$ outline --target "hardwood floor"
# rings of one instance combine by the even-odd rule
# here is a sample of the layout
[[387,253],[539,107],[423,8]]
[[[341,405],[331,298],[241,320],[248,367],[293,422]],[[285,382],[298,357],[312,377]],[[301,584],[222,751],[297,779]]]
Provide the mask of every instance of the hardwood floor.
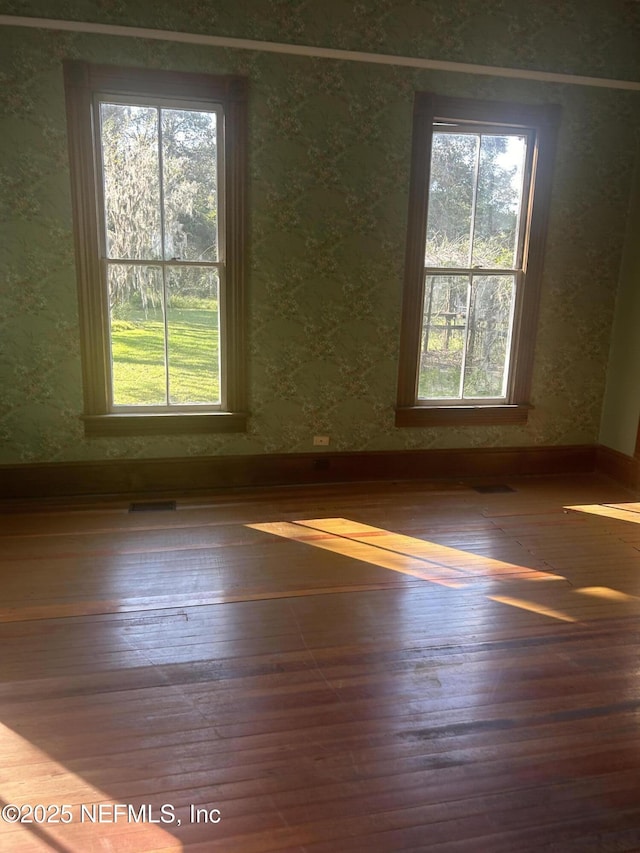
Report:
[[[9,807],[0,826],[1,851],[221,851],[225,853],[381,851],[456,853],[640,851],[640,506],[629,492],[597,476],[509,479],[513,492],[479,493],[461,483],[424,483],[294,488],[225,495],[177,504],[177,511],[128,512],[123,502],[5,512],[0,519],[0,800]],[[29,822],[11,823],[13,804]]]

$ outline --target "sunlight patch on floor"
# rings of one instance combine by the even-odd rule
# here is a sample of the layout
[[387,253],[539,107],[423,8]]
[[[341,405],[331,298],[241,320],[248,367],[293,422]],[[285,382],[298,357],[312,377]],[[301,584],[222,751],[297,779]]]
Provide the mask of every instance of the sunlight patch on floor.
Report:
[[[376,566],[442,586],[453,588],[477,587],[479,581],[506,583],[528,581],[560,581],[567,582],[564,576],[505,562],[463,550],[412,537],[342,518],[325,518],[279,522],[248,524],[249,528],[306,544]],[[568,613],[550,606],[524,598],[497,594],[486,595],[486,599],[565,622],[575,623],[580,620]],[[569,604],[575,593],[607,600],[612,603],[640,603],[640,597],[602,586],[566,590]],[[602,505],[585,505],[568,509],[640,522],[640,513]],[[535,589],[553,589],[545,584]]]
[[567,614],[549,607],[523,599],[508,596],[494,595],[489,595],[488,598],[493,601],[514,607],[543,615],[559,620],[567,622],[578,622],[576,618],[572,617]]
[[[590,504],[592,505],[573,505],[564,507],[565,510],[599,516],[617,520],[621,520],[637,524],[640,524],[640,512],[636,509],[626,508],[622,505]],[[637,507],[639,504],[630,504],[629,507]]]
[[[11,817],[17,807],[24,819],[17,822],[0,821],[0,848],[9,850],[25,842],[42,844],[42,849],[66,853],[84,853],[96,844],[102,849],[109,849],[181,851],[183,847],[179,840],[155,823],[137,823],[127,821],[120,810],[120,820],[92,822],[91,817],[99,817],[102,804],[102,817],[111,815],[116,802],[105,792],[73,772],[9,727],[0,722],[0,753],[3,757],[0,773],[0,800],[4,813]],[[65,804],[71,807],[63,813],[71,816],[71,820],[55,809]],[[160,806],[150,812],[155,819],[160,817]],[[39,811],[29,814],[28,805],[38,805]],[[137,812],[139,796],[131,807]],[[21,779],[21,770],[26,774]]]
[[311,533],[299,522],[275,522],[262,524],[249,524],[250,528],[307,544],[367,563],[444,586],[455,588],[460,588],[468,585],[462,572],[422,560],[347,538],[326,533]]
[[420,559],[436,566],[451,569],[468,575],[485,577],[489,576],[495,579],[525,578],[529,580],[565,580],[562,576],[501,561],[490,557],[435,543],[430,541],[395,533],[368,525],[340,518],[324,518],[326,519],[298,520],[296,524],[358,542],[371,542],[378,548]]
[[608,587],[586,587],[576,589],[575,592],[596,597],[603,598],[613,601],[624,602],[640,602],[640,597],[622,592]]
[[[566,581],[563,576],[528,568],[424,540],[395,533],[342,518],[317,519],[248,524],[249,528],[306,544],[363,562],[439,585],[454,588],[477,586],[477,580],[506,582],[529,580],[538,581],[543,580]],[[576,622],[575,618],[553,608],[520,598],[496,595],[486,597],[494,601],[567,622]]]

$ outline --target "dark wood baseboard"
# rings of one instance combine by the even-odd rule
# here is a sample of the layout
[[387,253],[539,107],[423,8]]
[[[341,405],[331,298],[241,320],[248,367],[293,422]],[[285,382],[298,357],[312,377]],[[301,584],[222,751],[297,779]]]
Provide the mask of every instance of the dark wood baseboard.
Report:
[[248,487],[405,480],[500,478],[519,475],[531,475],[587,473],[596,470],[596,447],[592,445],[458,449],[295,454],[113,460],[103,461],[0,466],[0,500],[44,499],[109,495],[182,494]]
[[615,480],[626,487],[633,490],[640,489],[640,459],[622,453],[599,444],[596,455],[596,470],[601,473]]

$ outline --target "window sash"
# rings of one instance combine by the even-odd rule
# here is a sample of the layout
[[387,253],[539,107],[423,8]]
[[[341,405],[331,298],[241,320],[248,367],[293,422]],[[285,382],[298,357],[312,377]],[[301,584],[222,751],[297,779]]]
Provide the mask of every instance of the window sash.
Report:
[[[464,405],[476,402],[485,405],[505,403],[509,395],[510,368],[512,359],[514,317],[519,291],[522,285],[522,273],[516,270],[502,270],[487,271],[474,268],[452,272],[448,269],[425,270],[419,365],[416,375],[415,397],[418,402],[436,406]],[[476,338],[482,339],[483,331],[480,323],[475,323],[476,315],[481,313],[477,308],[479,280],[499,278],[506,280],[511,279],[511,290],[506,317],[505,329],[485,330],[485,351],[490,347],[501,349],[500,338],[504,338],[504,353],[501,370],[500,393],[464,393],[476,352]],[[444,340],[444,358],[447,358],[452,333],[462,332],[458,375],[456,382],[459,394],[452,393],[428,396],[419,391],[428,378],[430,345],[432,338],[439,334]],[[433,297],[437,278],[448,279],[459,279],[466,289],[463,313],[459,310],[433,313]],[[447,366],[437,365],[436,370],[441,374],[456,373],[455,363]],[[499,369],[499,365],[488,365],[485,369],[495,374]],[[462,314],[463,322],[449,322]],[[431,322],[441,316],[445,323]]]
[[[225,376],[222,366],[222,359],[224,351],[224,315],[220,307],[224,288],[225,266],[219,262],[198,262],[154,261],[119,259],[102,259],[103,287],[106,297],[105,317],[107,326],[106,333],[109,350],[109,363],[110,369],[106,378],[111,411],[115,413],[169,413],[215,411],[223,411],[224,380]],[[111,332],[111,313],[109,305],[109,268],[115,266],[143,266],[159,269],[163,293],[163,346],[164,360],[163,367],[166,404],[148,404],[144,403],[130,404],[116,403],[114,397],[114,372],[113,339]],[[171,269],[182,270],[212,269],[217,272],[218,309],[217,313],[218,349],[216,368],[210,375],[217,379],[219,386],[218,401],[179,403],[171,403],[171,374],[176,365],[170,361],[170,311],[167,294],[167,283]]]
[[[474,158],[467,256],[469,261],[473,260],[476,246],[482,141],[486,136],[524,138],[524,158],[518,191],[519,203],[516,212],[516,223],[512,253],[515,265],[511,267],[491,267],[478,264],[471,266],[424,266],[422,323],[420,330],[421,346],[418,353],[419,364],[416,373],[415,399],[417,403],[438,406],[463,405],[475,402],[486,405],[504,403],[509,399],[512,362],[513,327],[522,291],[525,240],[529,221],[528,214],[536,129],[493,124],[482,124],[459,121],[447,123],[433,121],[431,139],[436,135],[465,135],[479,139]],[[476,330],[472,324],[472,313],[475,309],[474,284],[479,278],[495,278],[512,278],[511,297],[509,301],[508,321],[505,338],[505,348],[500,393],[465,393],[471,345],[475,339]],[[438,331],[439,325],[426,325],[437,276],[466,279],[467,296],[463,330],[457,325],[450,323],[447,316],[443,328],[447,351],[451,331],[463,331],[461,343],[459,372],[457,381],[458,393],[421,393],[429,363],[429,347],[432,333]],[[451,366],[439,366],[431,369],[444,373],[451,372]],[[427,224],[431,197],[431,184],[427,188]],[[428,228],[425,228],[425,253],[428,243]]]
[[[477,155],[476,172],[474,176],[472,214],[470,222],[471,231],[469,242],[469,259],[471,263],[475,242],[477,203],[479,188],[479,173],[482,137],[525,137],[525,153],[521,183],[521,196],[518,210],[514,244],[515,248],[514,267],[519,270],[523,267],[526,237],[529,223],[530,205],[534,160],[536,148],[536,129],[532,127],[514,126],[495,123],[485,124],[463,121],[445,123],[435,120],[432,125],[429,139],[428,154],[430,162],[433,155],[433,137],[437,134],[477,136],[479,140]],[[426,217],[428,223],[431,188],[429,180],[426,187]],[[428,242],[428,234],[425,229],[425,253]],[[431,166],[429,172],[429,179],[431,175]],[[432,269],[439,268],[426,266]]]
[[[227,371],[223,369],[227,329],[223,306],[225,298],[225,255],[226,237],[224,147],[224,109],[221,104],[181,98],[118,96],[98,91],[93,94],[93,119],[96,172],[96,190],[102,289],[105,301],[103,313],[104,337],[108,353],[107,369],[105,378],[108,410],[113,413],[125,414],[129,413],[170,414],[224,411],[227,407]],[[155,109],[158,115],[157,141],[161,257],[123,258],[108,256],[107,216],[101,109],[102,104],[118,104]],[[216,217],[217,261],[187,260],[167,258],[162,131],[161,113],[163,109],[175,111],[194,111],[216,115]],[[114,397],[114,353],[109,302],[109,268],[116,265],[155,267],[159,270],[162,284],[162,311],[164,323],[163,331],[165,404],[116,404]],[[170,378],[171,369],[169,347],[167,273],[172,268],[211,268],[218,270],[218,350],[217,365],[211,365],[212,375],[216,374],[219,386],[218,400],[200,403],[171,403]]]

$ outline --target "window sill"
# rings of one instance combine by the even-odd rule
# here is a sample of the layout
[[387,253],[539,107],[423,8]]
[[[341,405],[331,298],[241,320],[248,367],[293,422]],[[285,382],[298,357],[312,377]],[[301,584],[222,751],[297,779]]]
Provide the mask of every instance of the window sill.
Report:
[[395,427],[460,426],[527,424],[529,410],[532,408],[529,404],[511,405],[450,406],[420,406],[400,407],[396,409]]
[[187,413],[177,413],[111,414],[83,416],[85,435],[89,437],[105,437],[139,435],[155,435],[200,434],[242,432],[246,431],[247,414],[232,412],[210,412],[204,413],[191,412]]

